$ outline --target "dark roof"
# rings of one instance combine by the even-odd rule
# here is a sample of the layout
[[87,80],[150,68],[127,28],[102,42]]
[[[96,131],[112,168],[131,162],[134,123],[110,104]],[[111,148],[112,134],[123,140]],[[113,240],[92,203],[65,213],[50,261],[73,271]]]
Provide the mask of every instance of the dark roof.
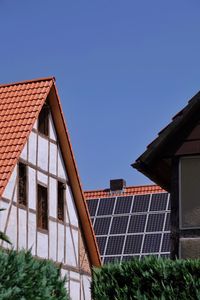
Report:
[[171,171],[172,167],[172,159],[177,151],[180,147],[185,139],[199,121],[200,111],[200,92],[198,92],[188,103],[185,107],[172,118],[172,122],[168,124],[165,128],[160,131],[157,138],[151,143],[147,146],[147,150],[131,165],[155,182],[163,188],[170,192]]

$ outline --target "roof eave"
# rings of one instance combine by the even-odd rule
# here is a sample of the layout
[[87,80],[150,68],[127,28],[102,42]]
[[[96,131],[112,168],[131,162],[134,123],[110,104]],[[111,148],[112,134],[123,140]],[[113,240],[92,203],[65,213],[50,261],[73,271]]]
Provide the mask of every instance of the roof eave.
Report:
[[[52,111],[53,115],[54,114],[59,111],[60,116],[62,120],[60,123],[62,127],[61,132],[62,130],[62,137],[60,136],[59,140],[61,145],[63,157],[65,162],[66,169],[71,168],[68,172],[69,179],[71,183],[72,191],[74,196],[80,219],[81,225],[85,234],[85,239],[88,252],[91,264],[96,267],[101,266],[101,262],[100,255],[95,235],[92,225],[84,194],[82,189],[77,167],[70,140],[67,127],[62,109],[61,104],[56,86],[55,87],[55,83],[52,88],[54,89],[53,92],[54,95],[57,99],[57,106]],[[53,117],[55,122],[56,120],[55,115]],[[62,141],[67,141],[67,145],[65,142]],[[66,162],[68,159],[68,163]],[[56,126],[56,121],[55,124]]]
[[170,192],[170,185],[166,179],[165,178],[161,178],[160,173],[158,174],[154,169],[154,172],[151,171],[146,164],[140,161],[134,162],[131,166],[136,169],[151,180],[152,181],[154,182],[162,188],[167,191]]
[[[136,169],[155,182],[168,191],[170,190],[171,181],[170,177],[165,177],[165,179],[160,178],[160,174],[156,173],[154,168],[155,164],[162,164],[163,156],[166,149],[168,147],[173,143],[178,145],[180,143],[182,135],[186,135],[196,121],[197,113],[200,109],[200,92],[198,92],[188,103],[187,105],[168,126],[166,126],[164,130],[162,130],[157,138],[150,144],[145,152],[140,156],[136,160],[131,166]],[[183,130],[184,127],[187,130]],[[168,159],[172,159],[169,156]],[[167,173],[170,174],[170,172]]]

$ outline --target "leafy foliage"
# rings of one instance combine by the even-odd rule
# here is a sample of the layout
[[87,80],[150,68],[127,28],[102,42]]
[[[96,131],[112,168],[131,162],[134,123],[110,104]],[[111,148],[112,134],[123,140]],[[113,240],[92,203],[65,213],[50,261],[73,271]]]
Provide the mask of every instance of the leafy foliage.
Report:
[[114,300],[126,300],[130,299],[145,300],[149,299],[160,300],[176,300],[180,299],[185,300],[200,299],[200,260],[179,260],[173,261],[169,259],[160,259],[153,257],[147,257],[141,260],[135,259],[131,261],[118,264],[109,264],[104,266],[100,269],[97,268],[93,269],[93,278],[91,287],[93,299],[96,300],[106,300],[110,299]]
[[0,300],[45,300],[69,300],[65,287],[65,283],[66,279],[61,279],[60,274],[60,269],[56,267],[51,261],[45,260],[38,260],[32,257],[30,252],[23,251],[17,252],[13,250],[7,252],[2,250],[0,252]]

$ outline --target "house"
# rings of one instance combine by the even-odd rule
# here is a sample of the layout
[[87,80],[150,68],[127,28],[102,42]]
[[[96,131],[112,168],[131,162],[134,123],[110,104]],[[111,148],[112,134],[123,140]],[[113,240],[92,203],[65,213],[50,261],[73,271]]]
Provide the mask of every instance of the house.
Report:
[[115,261],[122,261],[129,260],[133,257],[141,257],[149,255],[155,255],[159,257],[169,257],[170,251],[170,195],[164,190],[157,185],[137,186],[126,186],[125,180],[111,180],[109,188],[102,190],[85,191],[85,195],[98,243],[103,264]]
[[[0,217],[0,230],[6,233],[10,238],[15,249],[31,249],[32,254],[41,259],[51,259],[57,264],[62,264],[62,274],[68,277],[68,288],[72,300],[86,300],[90,299],[91,266],[100,266],[101,262],[95,237],[81,186],[75,161],[54,78],[43,78],[35,80],[15,83],[0,86],[0,207],[5,208]],[[4,242],[0,246],[7,248],[8,244]]]
[[200,191],[200,106],[200,91],[188,101],[188,103],[184,108],[173,117],[171,122],[159,133],[157,138],[149,145],[144,153],[136,160],[132,166],[153,180],[165,189],[171,194],[171,258],[200,258],[200,203],[199,199]]

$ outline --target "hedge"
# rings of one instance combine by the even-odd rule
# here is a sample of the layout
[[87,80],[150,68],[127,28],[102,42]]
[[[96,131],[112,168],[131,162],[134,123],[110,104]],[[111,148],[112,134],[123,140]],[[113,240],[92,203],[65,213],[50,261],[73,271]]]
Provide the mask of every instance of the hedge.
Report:
[[121,300],[136,299],[140,300],[155,299],[163,300],[168,299],[172,300],[179,299],[183,300],[200,299],[200,260],[177,260],[173,261],[169,259],[160,259],[153,257],[147,257],[141,260],[135,259],[131,261],[118,264],[109,264],[102,267],[93,269],[91,291],[94,300],[103,300],[114,299]]
[[42,300],[68,300],[69,298],[67,292],[65,288],[65,284],[66,278],[61,279],[60,274],[60,269],[56,267],[51,261],[45,260],[38,260],[35,258],[33,258],[30,252],[23,251],[17,252],[13,250],[7,252],[0,249],[0,300]]

